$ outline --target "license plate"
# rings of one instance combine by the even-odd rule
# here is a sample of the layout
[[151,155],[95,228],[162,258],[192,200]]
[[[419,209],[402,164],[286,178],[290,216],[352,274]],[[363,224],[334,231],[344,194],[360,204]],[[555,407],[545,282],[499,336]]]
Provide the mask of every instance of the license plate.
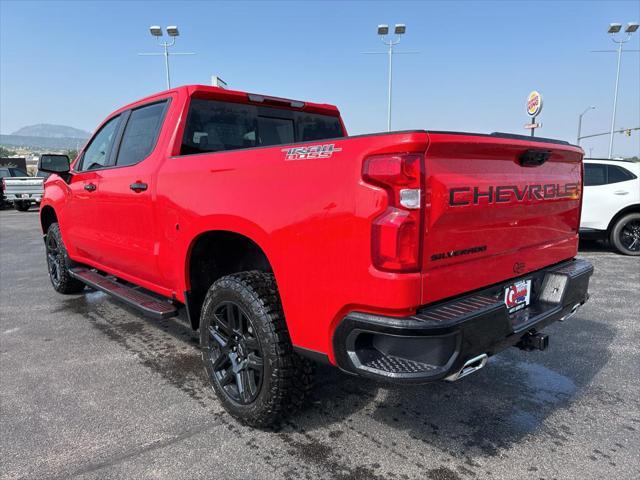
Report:
[[527,307],[530,303],[531,291],[531,280],[522,280],[505,288],[505,293],[504,302],[510,314]]
[[31,196],[28,194],[19,194],[18,196],[21,198],[28,198]]

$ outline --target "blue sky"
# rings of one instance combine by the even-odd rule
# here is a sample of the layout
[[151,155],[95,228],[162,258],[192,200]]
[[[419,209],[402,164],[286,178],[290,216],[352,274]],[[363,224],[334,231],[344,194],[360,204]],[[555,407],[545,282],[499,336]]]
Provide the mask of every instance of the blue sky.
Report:
[[[140,57],[137,52],[160,51],[146,29],[152,24],[180,26],[181,34],[174,51],[194,51],[197,55],[172,58],[173,84],[209,83],[211,74],[219,74],[232,88],[298,99],[337,104],[351,134],[381,131],[386,129],[386,56],[360,54],[364,51],[384,50],[375,32],[377,23],[407,23],[407,32],[399,47],[421,53],[394,57],[394,129],[418,128],[485,132],[498,131],[525,133],[525,98],[531,89],[542,91],[545,103],[538,135],[575,141],[578,114],[591,104],[598,108],[584,116],[583,134],[609,131],[615,75],[615,53],[593,53],[589,50],[615,48],[605,32],[609,22],[640,21],[640,1],[500,2],[293,2],[127,2],[105,1],[37,2],[0,0],[0,132],[9,133],[33,123],[58,123],[91,130],[110,112],[125,103],[165,88],[162,57]],[[640,127],[640,53],[624,53],[616,127]],[[640,132],[629,137],[616,134],[614,155],[640,155]],[[599,157],[607,155],[608,137],[582,143],[585,151]],[[626,46],[631,49],[640,49],[639,31]]]

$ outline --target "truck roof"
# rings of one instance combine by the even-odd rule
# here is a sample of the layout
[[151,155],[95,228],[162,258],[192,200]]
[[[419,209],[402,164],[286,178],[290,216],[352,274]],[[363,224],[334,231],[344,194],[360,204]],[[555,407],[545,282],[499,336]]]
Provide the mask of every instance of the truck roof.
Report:
[[309,102],[265,95],[236,90],[224,89],[219,87],[204,85],[193,84],[191,85],[185,85],[159,92],[136,101],[124,106],[113,112],[115,113],[132,108],[140,104],[146,103],[158,97],[163,96],[170,92],[180,92],[190,96],[209,98],[240,103],[256,103],[298,110],[335,116],[339,116],[339,109],[334,105]]

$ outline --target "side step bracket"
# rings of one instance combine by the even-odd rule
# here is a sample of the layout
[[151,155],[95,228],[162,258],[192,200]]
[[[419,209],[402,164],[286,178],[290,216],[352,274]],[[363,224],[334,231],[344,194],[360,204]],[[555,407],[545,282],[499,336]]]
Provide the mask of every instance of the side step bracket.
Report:
[[81,267],[69,269],[71,276],[79,280],[93,288],[102,291],[156,319],[163,319],[176,316],[178,312],[177,308],[173,305],[167,302],[144,293],[116,281],[95,271]]

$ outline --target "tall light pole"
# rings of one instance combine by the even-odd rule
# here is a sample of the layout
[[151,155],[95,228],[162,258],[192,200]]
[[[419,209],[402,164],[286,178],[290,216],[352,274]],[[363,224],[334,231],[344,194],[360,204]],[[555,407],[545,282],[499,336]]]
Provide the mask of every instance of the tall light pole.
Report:
[[[395,24],[394,29],[394,37],[388,37],[389,33],[389,26],[386,24],[382,24],[378,25],[377,32],[380,37],[383,44],[387,46],[388,50],[384,54],[388,55],[388,98],[387,121],[387,131],[391,130],[392,97],[393,61],[393,54],[406,54],[419,53],[417,52],[398,52],[393,49],[400,41],[400,36],[406,33],[406,24]],[[381,54],[384,52],[362,52],[365,54]]]
[[[159,42],[159,46],[163,47],[163,53],[138,53],[142,56],[154,56],[163,55],[165,60],[166,82],[167,89],[171,88],[170,76],[169,59],[169,55],[193,55],[196,53],[190,52],[185,53],[179,52],[169,52],[169,47],[175,46],[176,39],[180,34],[177,26],[168,26],[166,29],[167,35],[172,38],[170,42],[165,41]],[[152,36],[158,38],[163,37],[163,32],[160,26],[153,26],[149,27],[149,31]]]
[[625,29],[626,37],[621,39],[617,39],[616,36],[621,30],[622,26],[620,23],[612,23],[609,25],[608,32],[611,36],[611,40],[618,45],[617,52],[618,53],[616,75],[612,115],[610,133],[610,139],[608,157],[610,160],[612,157],[613,145],[618,92],[621,62],[621,58],[623,50],[623,45],[629,41],[632,34],[638,30],[639,24],[635,22],[629,22]]
[[587,112],[596,108],[595,106],[590,106],[584,110],[579,116],[578,126],[577,139],[577,145],[580,145],[581,135],[582,122],[582,118]]

